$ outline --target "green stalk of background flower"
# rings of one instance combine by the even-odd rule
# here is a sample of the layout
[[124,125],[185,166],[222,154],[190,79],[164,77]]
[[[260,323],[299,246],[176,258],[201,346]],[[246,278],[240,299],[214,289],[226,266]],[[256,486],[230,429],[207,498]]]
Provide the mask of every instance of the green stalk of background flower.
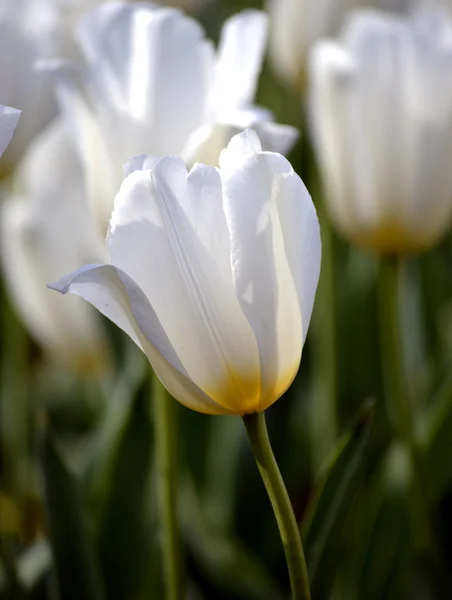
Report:
[[413,481],[413,492],[409,496],[412,506],[415,529],[419,542],[427,550],[434,583],[440,598],[447,598],[447,584],[444,580],[441,553],[437,540],[432,515],[429,504],[428,484],[423,461],[415,430],[415,417],[410,399],[408,383],[405,374],[401,336],[399,292],[402,261],[398,256],[388,256],[381,259],[379,282],[379,296],[382,366],[385,391],[386,413],[395,434],[405,446],[410,456]]
[[310,334],[313,352],[313,386],[311,406],[311,442],[313,471],[316,475],[323,467],[334,447],[338,437],[337,424],[338,404],[337,406],[338,390],[337,372],[338,366],[336,322],[337,317],[335,276],[334,233],[326,211],[322,188],[313,151],[306,136],[304,151],[305,161],[307,165],[307,185],[315,204],[321,228],[322,250],[322,265],[313,316],[312,330]]
[[182,570],[182,553],[178,522],[177,499],[178,476],[177,467],[177,426],[175,401],[169,395],[156,376],[153,373],[152,384],[152,391],[154,410],[154,421],[156,446],[157,480],[160,520],[162,531],[162,551],[164,578],[167,600],[182,600],[184,596],[184,588]]
[[298,527],[289,497],[270,444],[265,419],[265,412],[244,415],[243,419],[257,465],[268,494],[276,518],[284,549],[289,573],[293,600],[310,600],[309,578],[303,549]]

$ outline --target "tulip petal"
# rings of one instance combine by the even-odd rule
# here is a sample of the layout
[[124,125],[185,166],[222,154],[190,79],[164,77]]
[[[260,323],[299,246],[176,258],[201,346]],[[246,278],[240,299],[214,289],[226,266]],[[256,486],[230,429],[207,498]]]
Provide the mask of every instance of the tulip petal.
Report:
[[[345,231],[353,227],[354,218],[367,222],[372,220],[375,204],[369,201],[369,187],[372,193],[373,186],[369,184],[367,169],[369,150],[369,139],[363,132],[362,124],[357,116],[362,114],[351,103],[350,96],[356,86],[357,65],[352,55],[338,44],[330,41],[321,41],[316,44],[312,51],[310,59],[310,73],[311,89],[309,101],[310,117],[314,140],[328,193],[326,197],[330,209],[340,228]],[[349,151],[351,147],[355,148],[354,152]],[[358,197],[364,199],[360,204]]]
[[245,110],[236,110],[224,116],[224,120],[218,122],[213,125],[202,126],[193,133],[188,140],[182,155],[187,165],[192,165],[196,162],[211,165],[217,165],[221,152],[228,144],[233,137],[249,127],[253,128],[258,134],[262,145],[262,149],[283,154],[289,152],[298,139],[298,130],[290,126],[277,124],[272,122],[273,116],[269,111],[256,107],[251,107]]
[[53,78],[59,104],[66,121],[71,128],[72,135],[80,156],[83,161],[85,182],[92,210],[101,228],[105,227],[111,214],[113,198],[122,180],[121,170],[115,168],[110,159],[110,155],[98,121],[89,100],[85,94],[84,73],[78,67],[67,61],[53,60],[40,64]]
[[179,358],[190,378],[216,402],[235,412],[245,412],[258,406],[260,390],[259,361],[256,340],[239,304],[233,285],[229,249],[229,237],[222,205],[220,174],[215,168],[198,165],[188,175],[182,159],[164,158],[159,161],[152,171],[137,171],[128,176],[115,200],[115,208],[107,241],[112,263],[128,273],[146,294]]
[[1,257],[4,277],[15,306],[36,341],[59,359],[64,358],[72,367],[95,368],[94,360],[103,361],[107,355],[105,342],[97,315],[87,304],[76,298],[66,300],[46,290],[46,283],[63,273],[74,269],[87,260],[103,260],[105,253],[103,242],[94,227],[84,201],[82,169],[70,136],[59,119],[36,138],[26,154],[18,170],[17,177],[21,185],[22,195],[8,198],[1,205]]
[[[242,307],[255,333],[258,342],[262,373],[262,399],[258,410],[263,410],[283,393],[291,383],[298,369],[304,340],[310,317],[320,264],[320,241],[315,211],[308,193],[286,159],[276,153],[255,153],[259,141],[253,131],[247,131],[233,139],[220,158],[223,177],[224,206],[230,232],[234,281]],[[314,242],[314,249],[308,246]]]
[[203,123],[205,115],[205,100],[213,68],[213,48],[210,42],[204,40],[204,32],[197,22],[176,10],[145,4],[119,2],[103,5],[92,11],[85,17],[79,29],[79,39],[89,65],[91,93],[92,99],[103,122],[105,133],[117,155],[115,162],[121,164],[134,155],[150,152],[158,156],[181,153],[185,142],[191,132]]
[[123,166],[124,175],[125,177],[135,171],[149,170],[154,167],[157,162],[158,162],[159,158],[152,155],[140,154],[127,161]]
[[255,10],[247,10],[235,15],[226,22],[222,30],[215,73],[215,81],[211,92],[210,105],[217,114],[226,111],[246,107],[253,101],[256,90],[258,77],[261,69],[267,35],[268,21],[264,12]]
[[278,153],[284,155],[291,151],[298,139],[299,133],[297,129],[291,126],[268,121],[266,122],[255,122],[250,125],[256,132],[261,142],[263,150]]
[[149,302],[143,292],[129,276],[115,266],[98,264],[99,265],[88,265],[48,286],[52,289],[64,294],[69,293],[83,297],[120,328],[145,352],[164,386],[182,403],[195,410],[209,414],[224,414],[228,412],[209,398],[188,377]]
[[21,111],[5,106],[0,105],[0,157],[8,145],[12,137],[15,128],[19,119],[20,113]]

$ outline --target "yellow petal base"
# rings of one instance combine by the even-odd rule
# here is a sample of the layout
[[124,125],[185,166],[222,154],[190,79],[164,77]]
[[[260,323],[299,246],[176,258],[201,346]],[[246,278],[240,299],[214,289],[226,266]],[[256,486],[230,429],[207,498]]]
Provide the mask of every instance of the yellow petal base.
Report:
[[213,400],[232,414],[241,416],[264,411],[282,396],[292,383],[298,371],[300,361],[298,361],[293,365],[277,379],[271,387],[266,390],[262,390],[261,385],[261,376],[260,371],[247,377],[242,373],[234,373],[230,372],[228,377],[223,380],[216,388],[204,389],[204,392]]

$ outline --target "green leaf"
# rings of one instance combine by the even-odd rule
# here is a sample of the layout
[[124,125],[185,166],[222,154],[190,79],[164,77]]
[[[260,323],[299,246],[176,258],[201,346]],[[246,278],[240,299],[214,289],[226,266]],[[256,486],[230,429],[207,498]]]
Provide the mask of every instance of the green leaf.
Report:
[[386,455],[381,472],[375,477],[369,497],[370,503],[366,508],[364,516],[366,523],[365,536],[361,528],[361,537],[367,541],[362,549],[362,565],[355,566],[354,573],[360,574],[358,598],[366,598],[366,600],[387,600],[407,597],[407,592],[405,588],[407,568],[411,557],[410,520],[407,498],[410,488],[412,475],[410,461],[405,448],[397,443],[392,443]]
[[114,471],[117,452],[134,407],[134,398],[138,390],[145,380],[149,371],[148,360],[133,346],[129,351],[121,374],[112,382],[104,386],[105,406],[105,411],[97,427],[92,433],[84,446],[81,458],[80,469],[88,481],[89,494],[92,507],[102,513]]
[[99,546],[108,600],[112,600],[136,597],[144,578],[156,566],[151,558],[152,530],[150,526],[150,504],[149,485],[152,466],[153,432],[149,412],[149,386],[147,382],[142,388],[135,399],[128,414],[119,438],[115,439],[109,484],[105,494],[99,529]]
[[317,491],[311,502],[302,525],[302,532],[309,573],[314,597],[327,597],[334,575],[335,557],[344,528],[344,524],[350,512],[355,498],[361,486],[362,476],[370,441],[373,421],[373,404],[369,403],[364,406],[352,430],[341,442],[335,454],[330,462],[329,466]]
[[228,598],[245,598],[249,600],[280,600],[284,596],[268,570],[253,553],[238,539],[231,535],[226,535],[223,527],[219,527],[209,522],[202,502],[191,478],[187,474],[181,487],[180,502],[182,525],[188,547],[188,553],[200,567],[205,577],[216,590]]
[[436,500],[452,481],[452,469],[450,461],[443,458],[449,454],[452,435],[452,369],[444,380],[433,400],[431,408],[418,423],[424,428],[421,432],[421,441],[425,458],[430,492],[432,498]]
[[52,550],[57,586],[60,598],[66,600],[98,600],[104,597],[93,544],[89,534],[87,523],[85,517],[79,482],[69,470],[52,436],[47,429],[43,431],[41,442],[41,460],[44,479],[46,505],[49,534]]

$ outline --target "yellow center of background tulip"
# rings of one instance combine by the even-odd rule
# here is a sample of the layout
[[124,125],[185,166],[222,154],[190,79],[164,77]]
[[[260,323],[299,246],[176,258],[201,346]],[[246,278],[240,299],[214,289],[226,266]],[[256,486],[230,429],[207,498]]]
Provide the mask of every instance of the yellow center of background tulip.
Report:
[[423,252],[435,244],[437,240],[437,236],[427,231],[413,233],[395,220],[388,220],[375,229],[369,229],[363,228],[359,230],[355,230],[348,236],[352,242],[358,245],[375,250],[382,254],[411,254]]

